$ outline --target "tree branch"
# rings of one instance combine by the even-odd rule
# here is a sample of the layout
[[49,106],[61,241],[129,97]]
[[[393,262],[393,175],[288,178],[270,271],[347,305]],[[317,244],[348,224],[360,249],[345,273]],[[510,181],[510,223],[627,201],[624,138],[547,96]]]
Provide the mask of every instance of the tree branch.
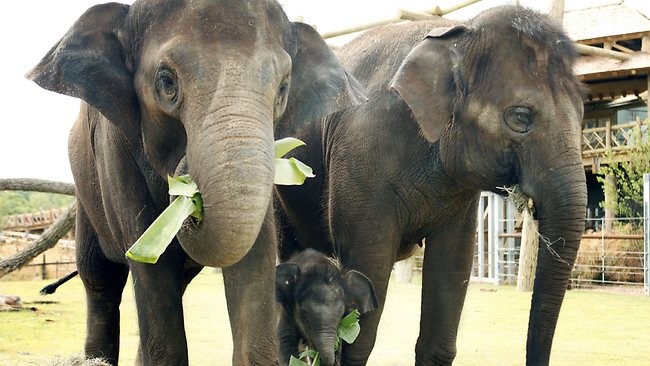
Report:
[[22,267],[30,262],[34,258],[46,250],[55,246],[59,239],[69,231],[74,225],[76,213],[76,201],[70,205],[66,211],[56,222],[46,229],[39,239],[23,250],[15,255],[7,259],[0,262],[0,278]]
[[59,182],[39,179],[27,178],[13,178],[11,179],[0,179],[0,191],[4,190],[25,191],[34,191],[70,195],[75,195],[75,186],[71,183]]

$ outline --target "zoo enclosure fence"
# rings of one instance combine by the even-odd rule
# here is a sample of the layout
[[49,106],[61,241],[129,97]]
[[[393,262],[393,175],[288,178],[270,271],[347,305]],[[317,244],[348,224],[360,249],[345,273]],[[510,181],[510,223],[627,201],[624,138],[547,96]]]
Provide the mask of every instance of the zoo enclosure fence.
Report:
[[[23,267],[7,275],[2,279],[20,280],[49,279],[58,278],[76,269],[75,252],[76,247],[74,240],[64,239],[60,239],[55,246],[40,254]],[[0,259],[13,255],[23,250],[34,241],[38,239],[39,235],[29,233],[8,230],[0,232]]]
[[[618,218],[610,225],[605,225],[602,218],[585,220],[585,228],[599,227],[600,231],[586,230],[581,243],[581,247],[571,277],[571,287],[621,286],[634,290],[643,290],[650,295],[649,282],[650,278],[649,265],[650,261],[649,219],[650,209],[648,201],[650,175],[646,174],[644,178],[645,192],[644,217],[632,218]],[[521,240],[521,221],[513,205],[497,194],[485,192],[481,194],[478,215],[477,236],[472,274],[472,280],[497,284],[513,284],[517,282],[518,265]],[[604,227],[614,227],[613,232],[605,232]]]

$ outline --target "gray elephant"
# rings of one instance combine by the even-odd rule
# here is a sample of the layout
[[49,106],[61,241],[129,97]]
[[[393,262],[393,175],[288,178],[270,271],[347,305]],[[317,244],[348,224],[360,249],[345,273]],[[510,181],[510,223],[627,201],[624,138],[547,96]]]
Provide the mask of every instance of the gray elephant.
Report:
[[278,329],[278,336],[280,344],[280,364],[288,365],[291,355],[297,356],[300,350],[299,344],[305,344],[311,349],[318,350],[322,366],[340,365],[340,349],[336,352],[337,329],[342,318],[356,309],[362,315],[377,308],[378,304],[372,283],[365,275],[357,271],[344,268],[338,260],[311,249],[307,249],[292,256],[288,261],[277,266],[275,279],[276,299],[282,306]]
[[[69,154],[77,192],[78,205],[76,229],[78,271],[86,288],[88,313],[85,352],[88,357],[103,357],[117,364],[119,349],[119,304],[128,273],[132,273],[138,314],[140,341],[139,364],[183,365],[188,363],[182,304],[183,291],[202,266],[222,267],[234,345],[233,365],[266,365],[278,363],[273,282],[277,245],[271,206],[274,175],[274,129],[283,130],[295,123],[318,118],[366,100],[357,82],[349,77],[319,35],[308,25],[290,22],[276,1],[208,0],[201,1],[139,0],[131,6],[113,3],[95,6],[87,10],[27,76],[43,88],[82,99],[80,114],[69,136]],[[166,176],[188,172],[195,180],[203,197],[203,221],[188,220],[155,265],[126,261],[125,252],[170,202],[166,184]]]
[[465,24],[441,20],[393,25],[370,30],[338,51],[343,64],[367,89],[370,102],[296,130],[295,135],[307,142],[307,147],[293,154],[321,173],[302,187],[278,187],[284,233],[279,255],[284,259],[307,244],[326,253],[338,252],[343,262],[369,276],[377,292],[380,308],[361,320],[362,333],[355,343],[343,347],[343,365],[365,365],[373,346],[393,263],[409,254],[412,247],[426,237],[422,279],[422,301],[420,331],[415,350],[417,365],[451,364],[456,354],[456,336],[472,265],[480,190],[500,191],[499,187],[517,185],[535,202],[541,240],[528,329],[527,358],[528,365],[547,365],[557,320],[582,233],[586,199],[585,175],[581,164],[580,131],[583,108],[580,83],[571,70],[576,54],[571,40],[545,16],[520,7],[501,7],[487,10]]

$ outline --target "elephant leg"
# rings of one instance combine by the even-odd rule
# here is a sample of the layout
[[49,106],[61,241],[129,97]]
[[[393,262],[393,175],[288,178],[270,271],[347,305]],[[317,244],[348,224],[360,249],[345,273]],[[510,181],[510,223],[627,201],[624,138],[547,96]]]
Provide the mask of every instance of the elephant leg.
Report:
[[155,265],[131,262],[131,267],[138,318],[140,338],[140,345],[138,357],[138,364],[147,365],[188,365],[187,347],[182,306],[182,295],[188,281],[184,269],[184,264],[187,258],[177,242],[173,242],[159,259]]
[[233,339],[233,365],[278,365],[278,350],[276,332],[276,303],[274,289],[274,274],[276,262],[277,242],[272,207],[269,207],[260,232],[253,246],[244,258],[232,266],[223,268],[223,274],[227,304]]
[[109,261],[102,252],[96,234],[92,228],[84,211],[78,202],[76,225],[76,239],[77,247],[76,251],[78,271],[86,292],[87,306],[86,338],[84,348],[85,356],[91,358],[102,357],[112,364],[118,364],[119,352],[120,316],[119,307],[123,291],[128,275],[128,266]]
[[426,241],[422,280],[422,301],[420,331],[416,347],[416,365],[451,365],[456,354],[456,340],[458,327],[468,285],[472,263],[475,240],[476,214],[476,202],[472,202],[448,223],[426,237]]
[[278,323],[279,356],[280,360],[280,365],[285,366],[289,364],[290,358],[293,355],[297,355],[299,350],[298,345],[300,338],[292,318],[282,308]]
[[365,225],[349,225],[356,220],[350,215],[345,215],[345,208],[333,209],[332,226],[336,250],[345,268],[355,269],[366,275],[372,282],[378,302],[378,308],[363,315],[360,319],[361,332],[353,344],[342,344],[341,365],[365,365],[374,346],[377,333],[377,329],[384,307],[388,285],[399,241],[396,229],[393,224],[378,216],[372,217],[371,213],[382,213],[380,209],[369,209],[364,219]]

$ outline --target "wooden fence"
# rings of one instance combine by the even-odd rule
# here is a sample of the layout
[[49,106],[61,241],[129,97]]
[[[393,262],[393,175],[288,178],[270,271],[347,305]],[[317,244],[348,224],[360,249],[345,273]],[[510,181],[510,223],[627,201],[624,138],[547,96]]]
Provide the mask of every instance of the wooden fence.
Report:
[[636,120],[628,123],[618,124],[614,124],[608,119],[605,126],[584,129],[582,133],[582,141],[583,157],[592,157],[605,155],[610,150],[615,153],[621,153],[637,145],[637,136],[647,140],[648,136],[648,120],[642,121],[639,117]]
[[[75,254],[75,244],[74,240],[60,239],[54,247],[37,256],[26,265],[19,269],[7,275],[2,279],[17,280],[50,279],[58,278],[76,269]],[[21,251],[28,245],[40,237],[40,236],[23,232],[8,231],[4,231],[0,233],[0,259],[13,255]]]

